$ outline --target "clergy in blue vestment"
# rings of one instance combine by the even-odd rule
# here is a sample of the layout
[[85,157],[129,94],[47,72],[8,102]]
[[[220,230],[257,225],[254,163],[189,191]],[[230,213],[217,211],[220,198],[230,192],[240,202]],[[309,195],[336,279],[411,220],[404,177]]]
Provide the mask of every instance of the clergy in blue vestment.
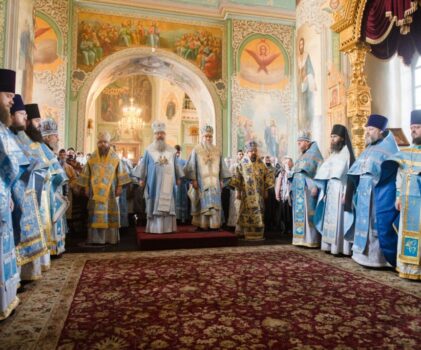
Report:
[[156,121],[152,125],[155,141],[146,148],[145,153],[140,165],[137,169],[135,175],[140,179],[139,185],[145,188],[144,195],[146,202],[147,225],[145,231],[151,233],[168,233],[177,231],[176,223],[175,190],[174,186],[182,176],[182,171],[177,167],[175,149],[165,142],[166,133],[165,130],[166,127],[164,123]]
[[350,227],[345,227],[344,222],[344,212],[345,196],[347,184],[347,174],[350,167],[355,160],[350,138],[346,127],[338,124],[333,126],[331,133],[331,139],[330,146],[331,154],[318,169],[315,178],[315,182],[319,189],[319,195],[314,220],[317,230],[322,234],[322,239],[321,250],[336,254],[352,255],[351,247],[353,245],[348,241],[344,240],[344,235],[349,231]]
[[[123,228],[129,227],[129,210],[133,207],[132,198],[129,199],[128,196],[130,189],[130,183],[122,187],[122,191],[119,197],[120,224],[120,227]],[[129,176],[132,181],[132,177],[133,167],[130,160],[126,158],[122,157],[121,160],[121,164],[123,168]],[[136,181],[137,184],[137,178]]]
[[[33,170],[33,176],[30,181],[31,185],[35,190],[38,205],[42,228],[43,236],[43,241],[47,243],[47,239],[46,235],[47,225],[46,215],[47,211],[44,207],[48,204],[42,200],[46,196],[45,189],[47,183],[52,180],[48,177],[49,171],[49,161],[44,152],[43,139],[40,131],[41,123],[41,118],[37,104],[26,104],[25,108],[27,115],[26,127],[24,131],[18,131],[17,136],[21,145],[25,145],[30,152],[30,159],[36,159],[37,165]],[[40,278],[42,271],[48,270],[50,263],[50,253],[48,249],[44,254],[30,262],[21,266],[21,278],[24,280],[34,280]]]
[[[189,181],[184,177],[180,179],[180,184],[175,186],[176,194],[176,217],[179,222],[183,224],[189,221],[189,206],[188,197],[187,192],[188,194]],[[175,145],[176,155],[176,162],[180,169],[184,168],[187,162],[187,161],[181,158],[181,150],[182,150],[180,145]]]
[[35,280],[41,278],[41,272],[40,257],[48,253],[47,245],[45,240],[42,223],[40,215],[38,198],[40,198],[43,186],[43,182],[38,180],[39,172],[47,171],[48,165],[35,155],[28,144],[24,143],[18,135],[25,132],[27,121],[27,116],[26,109],[21,96],[17,94],[14,98],[14,103],[11,109],[11,122],[10,129],[13,136],[22,151],[27,157],[30,162],[30,166],[22,177],[17,181],[13,187],[12,197],[15,205],[12,213],[18,265],[21,267],[21,280]]
[[51,222],[51,230],[47,231],[47,245],[52,256],[58,256],[65,251],[65,238],[67,231],[66,213],[69,203],[67,196],[69,180],[64,169],[60,164],[54,152],[58,151],[58,144],[59,140],[58,133],[58,124],[52,119],[47,119],[42,121],[41,126],[41,132],[44,142],[44,154],[49,160],[49,168],[51,181],[47,185],[47,196],[49,204],[49,210]]
[[388,262],[397,268],[400,277],[415,280],[421,280],[421,192],[421,110],[414,110],[411,114],[410,126],[412,139],[412,147],[404,148],[386,160],[382,165],[381,178],[376,189],[376,197],[379,203],[376,207],[380,245]]
[[323,158],[316,142],[312,140],[310,131],[301,131],[298,136],[297,143],[301,154],[294,166],[290,174],[289,178],[292,183],[291,189],[292,193],[293,217],[293,245],[304,246],[314,248],[320,246],[320,235],[316,230],[314,226],[313,219],[317,198],[317,188],[313,180],[317,170],[323,160]]
[[[379,204],[375,199],[374,193],[374,189],[380,179],[381,163],[390,156],[397,152],[398,148],[392,133],[386,130],[388,119],[383,116],[374,114],[369,116],[365,129],[365,138],[366,148],[354,163],[348,173],[350,179],[356,187],[353,200],[355,208],[351,220],[348,224],[354,223],[354,237],[345,237],[353,242],[352,253],[352,259],[361,265],[371,267],[384,267],[389,265],[385,257],[379,240],[377,227],[376,208]],[[350,198],[345,199],[348,202]]]
[[200,199],[191,203],[192,224],[196,226],[200,229],[219,229],[221,225],[222,208],[221,203],[221,189],[224,180],[228,180],[231,175],[224,162],[220,151],[213,143],[213,129],[211,125],[206,125],[201,129],[203,141],[194,148],[184,169],[185,174],[188,179],[192,181],[193,190],[199,195],[193,197]]
[[11,213],[14,205],[11,196],[11,190],[13,186],[23,173],[30,163],[12,136],[8,127],[11,123],[10,110],[13,104],[13,99],[15,91],[15,81],[16,75],[14,71],[4,69],[0,69],[0,320],[6,319],[18,305],[17,288],[20,281],[15,249],[12,217]]

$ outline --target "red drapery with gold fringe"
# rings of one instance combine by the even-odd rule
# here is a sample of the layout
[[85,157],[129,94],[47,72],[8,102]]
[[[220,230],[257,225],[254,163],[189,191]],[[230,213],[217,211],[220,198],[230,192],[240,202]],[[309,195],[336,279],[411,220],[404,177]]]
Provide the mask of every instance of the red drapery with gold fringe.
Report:
[[371,46],[373,55],[379,58],[384,59],[390,58],[396,53],[401,56],[406,64],[410,64],[413,56],[416,50],[421,53],[421,14],[420,5],[421,1],[417,0],[369,0],[366,5],[362,27],[362,39],[366,41]]

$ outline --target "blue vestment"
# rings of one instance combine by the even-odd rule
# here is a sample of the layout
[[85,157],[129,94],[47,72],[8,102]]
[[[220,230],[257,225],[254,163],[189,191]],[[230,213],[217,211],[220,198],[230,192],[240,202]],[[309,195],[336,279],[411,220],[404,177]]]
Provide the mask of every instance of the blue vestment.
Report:
[[[385,266],[384,258],[382,252],[373,252],[369,246],[368,254],[365,253],[369,239],[369,232],[372,232],[372,237],[370,238],[374,245],[378,245],[379,242],[386,242],[380,237],[377,243],[377,219],[375,214],[377,205],[382,206],[384,202],[380,201],[375,201],[374,189],[380,179],[381,165],[384,160],[398,151],[398,149],[392,133],[388,132],[385,138],[373,144],[367,146],[364,151],[351,167],[348,173],[349,178],[354,182],[357,187],[356,193],[354,197],[355,213],[350,218],[354,224],[353,251],[358,254],[365,255],[369,258],[366,263],[358,262],[368,266],[378,267]],[[370,251],[378,256],[376,258],[370,258]],[[346,238],[352,241],[352,237]]]
[[[292,183],[291,191],[292,191],[294,227],[293,228],[293,244],[309,246],[314,247],[319,245],[319,238],[314,228],[313,217],[316,206],[316,202],[317,198],[310,195],[309,189],[314,186],[313,179],[319,166],[322,162],[323,158],[316,142],[312,142],[309,149],[300,156],[296,163],[290,176]],[[306,232],[308,227],[311,232]]]
[[41,195],[42,189],[42,183],[37,182],[36,178],[36,174],[41,168],[48,169],[48,165],[35,157],[31,149],[27,144],[23,143],[19,137],[11,132],[11,135],[19,146],[22,153],[28,158],[30,165],[26,170],[22,177],[16,181],[13,187],[12,196],[14,202],[13,219],[14,232],[18,265],[22,266],[48,253],[46,242],[44,236],[42,222],[39,209],[38,194]]
[[[382,163],[380,180],[375,189],[376,199],[378,203],[376,211],[380,243],[386,258],[391,265],[396,266],[397,262],[399,272],[402,277],[413,279],[421,279],[421,254],[420,250],[421,240],[421,147],[417,147],[405,148],[392,156]],[[401,179],[400,194],[396,195],[396,176],[399,168],[401,172]],[[395,202],[397,195],[400,199],[401,203],[401,217],[395,206]]]
[[19,300],[16,295],[17,287],[20,279],[18,270],[14,240],[12,217],[10,208],[11,200],[11,190],[13,186],[29,165],[29,161],[20,149],[14,138],[4,124],[0,122],[0,266],[1,270],[0,277],[0,320],[6,319],[18,304]]

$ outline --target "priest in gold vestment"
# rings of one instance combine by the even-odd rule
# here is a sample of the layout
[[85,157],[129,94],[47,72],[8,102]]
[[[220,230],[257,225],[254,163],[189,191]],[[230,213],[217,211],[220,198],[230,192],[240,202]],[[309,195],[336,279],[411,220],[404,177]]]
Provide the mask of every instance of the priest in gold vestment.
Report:
[[116,244],[119,240],[119,216],[118,197],[121,193],[123,186],[131,182],[129,176],[124,170],[121,162],[117,154],[110,147],[110,143],[111,137],[109,132],[99,134],[97,143],[98,149],[94,152],[84,168],[78,179],[78,185],[82,187],[85,194],[89,196],[88,209],[89,213],[88,230],[88,238],[87,243],[96,244]]
[[241,200],[238,224],[242,233],[246,240],[262,240],[264,237],[264,203],[267,196],[267,191],[274,186],[274,176],[257,155],[257,143],[251,140],[246,146],[246,155],[242,158],[237,167],[229,184],[237,190],[237,198]]

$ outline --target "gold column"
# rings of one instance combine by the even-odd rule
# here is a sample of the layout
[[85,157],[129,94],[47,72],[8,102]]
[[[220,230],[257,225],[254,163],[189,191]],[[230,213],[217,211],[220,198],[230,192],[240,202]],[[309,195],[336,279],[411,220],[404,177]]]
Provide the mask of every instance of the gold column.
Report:
[[361,42],[357,42],[346,51],[350,61],[351,67],[351,81],[347,93],[347,115],[351,131],[353,148],[356,156],[357,156],[365,149],[364,129],[367,119],[371,112],[371,95],[369,86],[367,85],[366,76],[364,71],[365,65],[366,55],[370,50],[368,46]]

